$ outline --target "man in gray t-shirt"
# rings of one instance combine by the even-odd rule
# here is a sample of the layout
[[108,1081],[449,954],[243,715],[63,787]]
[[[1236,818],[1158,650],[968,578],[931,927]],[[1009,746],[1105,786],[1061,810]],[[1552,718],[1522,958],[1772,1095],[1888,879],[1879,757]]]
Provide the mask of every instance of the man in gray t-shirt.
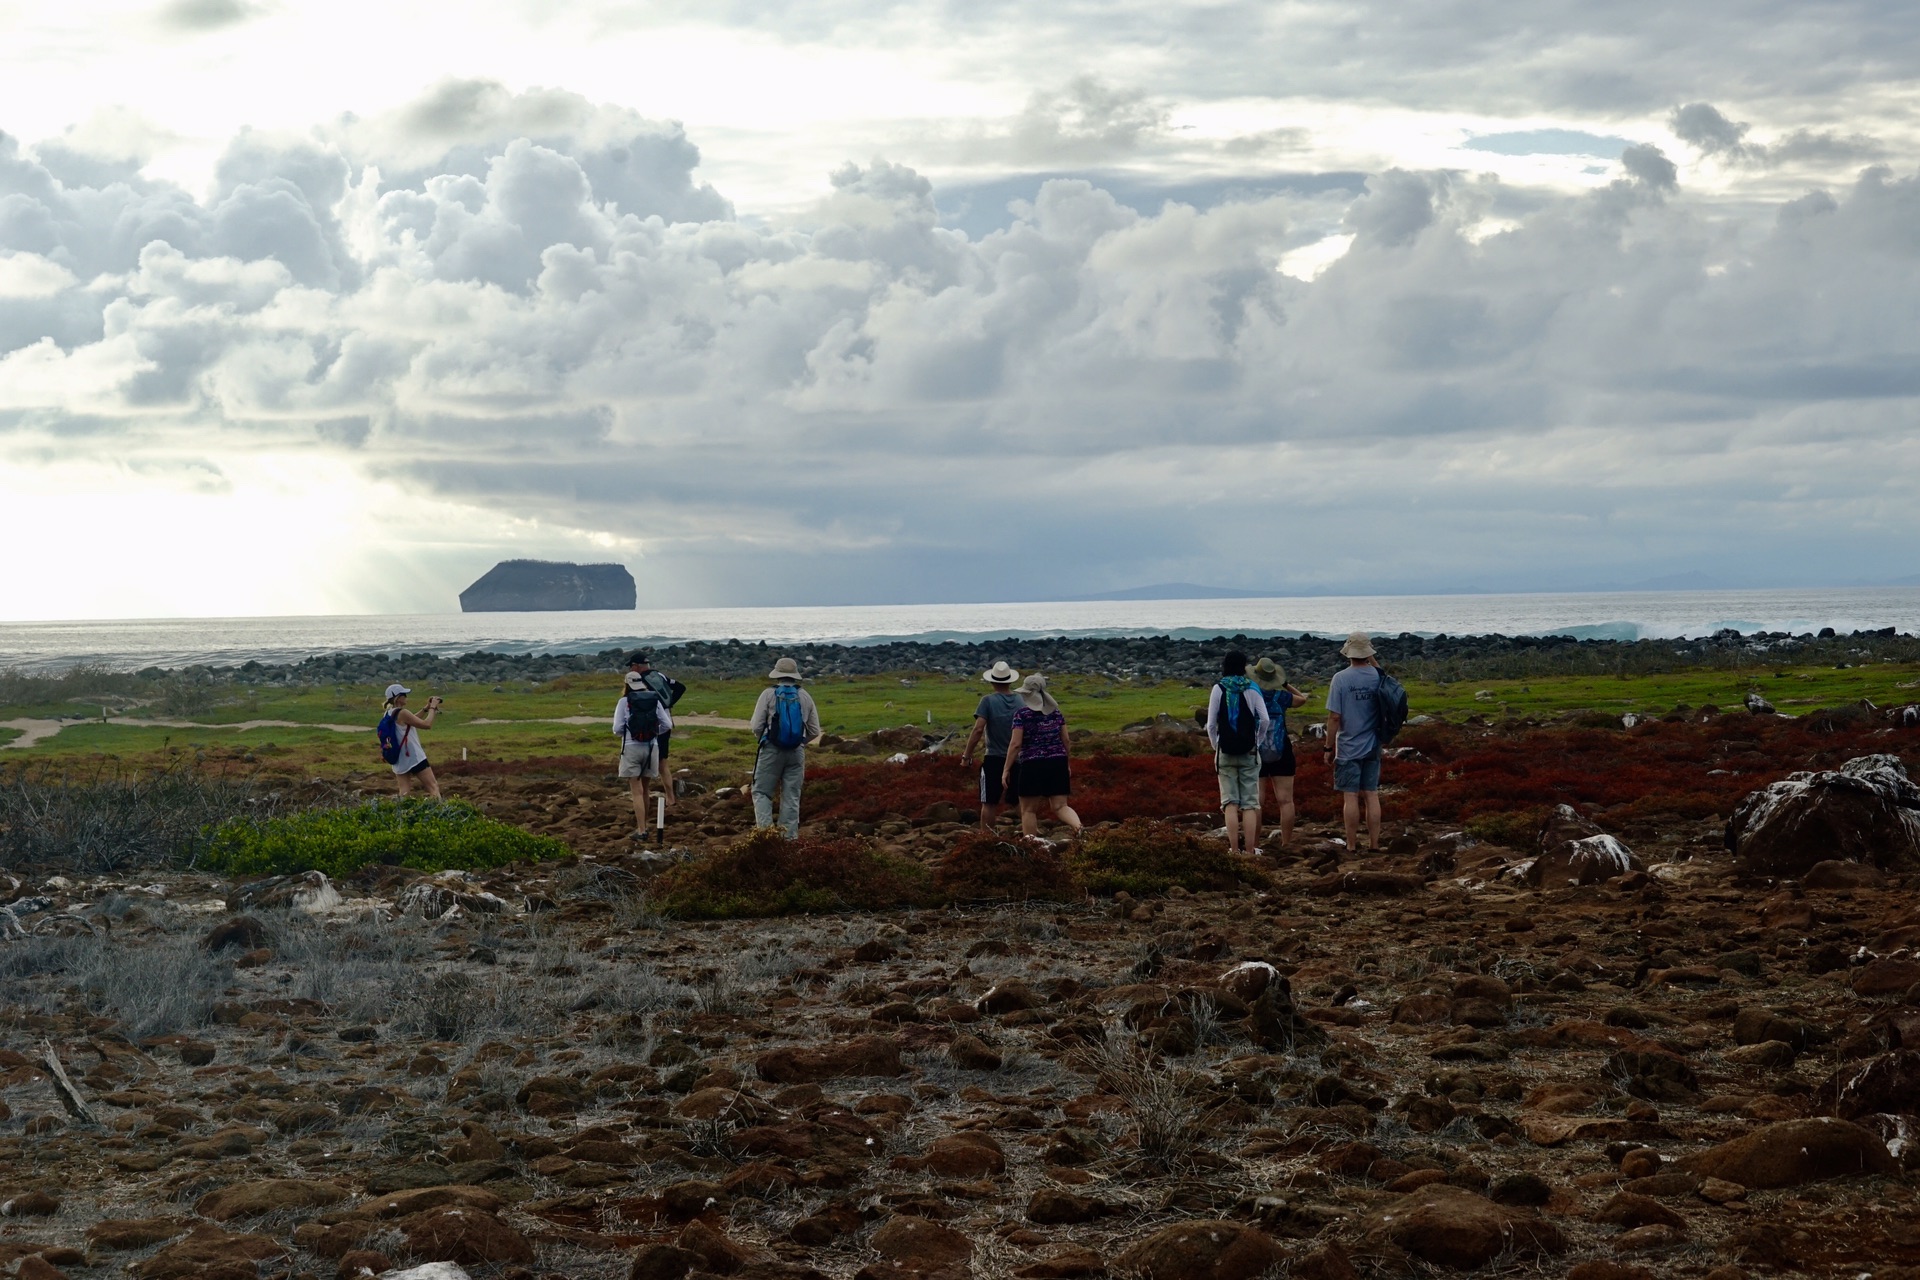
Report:
[[1380,851],[1381,812],[1379,796],[1380,760],[1376,696],[1381,677],[1369,635],[1358,631],[1351,633],[1341,652],[1351,664],[1330,680],[1326,700],[1328,715],[1324,753],[1333,766],[1335,789],[1343,793],[1343,813],[1348,851],[1357,853],[1361,801],[1363,796],[1372,852]]
[[1003,784],[1014,714],[1025,705],[1013,688],[1021,674],[1000,660],[982,677],[994,690],[983,696],[977,705],[974,723],[960,757],[963,768],[969,764],[974,750],[984,739],[985,749],[980,775],[980,825],[991,828],[1005,805],[1018,801],[1018,778],[1017,763],[1008,783]]

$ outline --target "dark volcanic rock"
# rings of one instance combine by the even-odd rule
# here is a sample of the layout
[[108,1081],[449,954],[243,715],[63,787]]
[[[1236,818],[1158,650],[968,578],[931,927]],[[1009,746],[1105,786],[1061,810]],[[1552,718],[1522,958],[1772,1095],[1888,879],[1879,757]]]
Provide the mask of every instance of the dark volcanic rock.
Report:
[[501,561],[459,595],[463,612],[612,610],[633,610],[637,603],[637,588],[629,570],[618,564],[581,565],[533,560]]
[[1180,1223],[1162,1229],[1129,1247],[1117,1260],[1117,1269],[1151,1280],[1251,1280],[1277,1267],[1286,1257],[1279,1245],[1258,1229],[1234,1222],[1211,1220]]
[[1920,790],[1910,781],[1899,756],[1875,755],[1851,759],[1838,770],[1796,774],[1749,794],[1736,809],[1726,831],[1726,844],[1747,871],[1770,875],[1798,876],[1827,860],[1860,862],[1891,870],[1920,869]]
[[1538,855],[1525,871],[1524,881],[1535,888],[1593,885],[1642,868],[1640,862],[1626,846],[1564,803],[1550,812],[1538,836]]
[[1829,1117],[1772,1123],[1754,1132],[1680,1159],[1679,1169],[1753,1188],[1787,1187],[1830,1178],[1868,1174],[1897,1175],[1899,1168],[1879,1136],[1857,1125]]
[[1555,1225],[1522,1209],[1499,1205],[1479,1195],[1442,1183],[1419,1189],[1374,1211],[1368,1218],[1370,1233],[1425,1261],[1445,1266],[1468,1268],[1480,1266],[1503,1254],[1524,1257],[1565,1252],[1565,1237]]

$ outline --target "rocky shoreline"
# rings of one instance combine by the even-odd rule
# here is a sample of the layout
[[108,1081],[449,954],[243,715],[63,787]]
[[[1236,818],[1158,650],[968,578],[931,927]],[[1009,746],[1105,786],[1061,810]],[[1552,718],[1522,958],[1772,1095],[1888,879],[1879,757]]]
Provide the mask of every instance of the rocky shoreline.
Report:
[[[1012,638],[990,642],[771,645],[760,643],[695,641],[652,647],[656,667],[679,674],[712,678],[759,678],[777,655],[792,656],[811,677],[845,677],[910,671],[970,679],[1001,658],[1026,671],[1107,676],[1116,680],[1209,680],[1217,673],[1218,658],[1229,647],[1272,656],[1293,672],[1331,673],[1342,665],[1337,638],[1235,635],[1196,640],[1168,638]],[[1389,667],[1416,678],[1459,680],[1567,675],[1655,674],[1698,669],[1758,668],[1781,664],[1847,666],[1920,660],[1920,638],[1888,628],[1845,635],[1723,632],[1701,640],[1589,640],[1548,636],[1376,636],[1375,642]],[[598,653],[517,655],[480,652],[451,657],[427,653],[334,653],[294,663],[191,667],[175,671],[154,667],[138,673],[151,679],[185,676],[206,681],[291,686],[378,682],[393,679],[457,683],[542,682],[570,674],[620,669],[628,650],[611,649]]]

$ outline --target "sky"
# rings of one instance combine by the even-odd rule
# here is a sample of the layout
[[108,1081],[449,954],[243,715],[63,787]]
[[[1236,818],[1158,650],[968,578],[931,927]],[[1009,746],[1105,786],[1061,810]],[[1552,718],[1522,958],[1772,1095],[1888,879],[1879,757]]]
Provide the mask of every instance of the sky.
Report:
[[504,557],[626,563],[651,607],[1053,599],[1172,581],[1283,593],[1578,589],[1669,580],[1741,586],[1859,584],[1920,574],[1920,171],[1920,9],[1878,0],[1732,0],[1720,5],[1249,0],[676,2],[0,1],[0,520],[0,619],[453,611],[459,590]]

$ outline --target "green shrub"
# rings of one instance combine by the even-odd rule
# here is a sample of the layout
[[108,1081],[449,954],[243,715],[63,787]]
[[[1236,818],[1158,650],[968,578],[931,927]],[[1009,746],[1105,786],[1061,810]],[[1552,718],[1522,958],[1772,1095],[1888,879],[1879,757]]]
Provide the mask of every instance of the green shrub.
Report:
[[1123,891],[1135,896],[1162,894],[1176,884],[1190,891],[1231,890],[1247,886],[1265,888],[1272,883],[1266,874],[1250,861],[1234,857],[1222,844],[1166,822],[1149,819],[1131,819],[1112,827],[1084,833],[1071,848],[1067,863],[1090,893],[1108,895]]
[[1546,810],[1539,805],[1520,808],[1480,813],[1470,818],[1463,824],[1465,833],[1479,841],[1520,850],[1531,849],[1537,841]]
[[947,902],[998,900],[1026,901],[1032,899],[1068,901],[1082,897],[1084,892],[1062,855],[1052,846],[1034,841],[1002,838],[989,831],[977,830],[963,833],[933,870],[933,884]]
[[466,802],[411,798],[377,800],[352,807],[309,810],[267,820],[239,819],[226,822],[212,832],[203,865],[232,875],[279,874],[318,869],[337,879],[375,862],[430,871],[490,868],[517,861],[529,862],[571,854],[562,842],[491,819]]
[[933,897],[930,875],[922,865],[858,839],[804,837],[796,841],[773,829],[759,829],[720,853],[705,855],[665,873],[652,883],[652,899],[661,914],[684,919],[719,919],[780,916],[857,909],[877,910],[932,903]]

